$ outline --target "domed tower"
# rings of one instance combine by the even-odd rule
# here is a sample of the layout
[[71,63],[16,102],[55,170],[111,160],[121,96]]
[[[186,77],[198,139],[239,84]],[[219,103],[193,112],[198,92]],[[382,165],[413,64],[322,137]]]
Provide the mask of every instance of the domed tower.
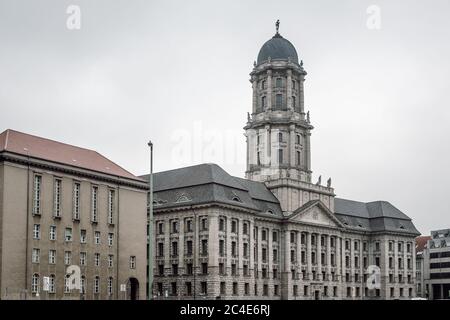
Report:
[[[248,120],[245,127],[247,143],[247,159],[246,178],[256,181],[264,182],[280,200],[284,211],[291,212],[315,197],[322,199],[321,193],[325,192],[325,204],[331,208],[333,207],[329,198],[333,193],[331,188],[321,187],[320,183],[311,185],[311,160],[310,133],[313,127],[310,123],[309,112],[305,114],[304,105],[304,83],[306,72],[303,67],[303,62],[299,60],[297,52],[293,44],[279,34],[279,21],[276,22],[276,34],[265,43],[260,50],[252,72],[250,73],[253,90],[253,100],[252,113],[248,115]],[[309,192],[303,193],[303,188],[317,189],[313,195]]]

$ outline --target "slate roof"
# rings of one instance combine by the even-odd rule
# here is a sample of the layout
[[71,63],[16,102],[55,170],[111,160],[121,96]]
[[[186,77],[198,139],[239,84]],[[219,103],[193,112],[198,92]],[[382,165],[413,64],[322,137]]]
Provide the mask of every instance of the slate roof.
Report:
[[404,233],[410,233],[420,235],[420,233],[413,224],[410,218],[388,202],[384,201],[376,201],[367,203],[339,198],[335,198],[335,215],[340,220],[348,227],[365,231],[388,231]]
[[298,63],[298,57],[297,52],[295,48],[292,43],[277,33],[277,34],[270,39],[266,42],[264,44],[261,48],[258,55],[257,59],[257,63],[260,64],[266,61],[270,58],[273,60],[281,59],[282,60],[288,60],[289,57],[292,62]]
[[[231,176],[218,165],[208,163],[161,172],[154,173],[154,192],[155,210],[201,204],[215,203],[228,204],[252,210],[259,216],[285,219],[279,201],[264,183]],[[339,198],[335,198],[335,215],[347,228],[366,232],[385,231],[413,234],[420,234],[412,223],[410,218],[387,201],[378,201],[366,203]],[[148,175],[143,175],[142,178],[148,181]]]
[[36,136],[8,129],[0,134],[0,153],[6,152],[39,159],[70,166],[86,169],[111,175],[135,180],[142,182],[144,181],[102,155],[95,151]]

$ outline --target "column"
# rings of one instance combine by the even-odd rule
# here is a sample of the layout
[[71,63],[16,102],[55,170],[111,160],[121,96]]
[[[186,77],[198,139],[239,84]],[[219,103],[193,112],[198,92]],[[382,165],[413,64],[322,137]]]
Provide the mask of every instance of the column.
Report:
[[291,267],[290,250],[290,230],[285,230],[284,245],[285,243],[285,266],[284,271],[289,274],[290,272]]
[[267,103],[266,106],[266,111],[268,111],[272,110],[272,70],[268,70],[267,73],[267,94],[266,99]]
[[267,165],[272,166],[271,155],[272,154],[271,149],[272,146],[271,141],[271,132],[270,125],[266,125],[265,128],[265,141],[266,139],[265,146],[265,153],[263,158],[264,160],[263,164],[267,166]]
[[295,111],[292,105],[292,70],[288,69],[287,72],[287,85],[286,83],[287,91],[287,100],[286,98],[287,106],[287,110]]
[[295,167],[297,165],[296,160],[295,140],[296,136],[295,129],[295,125],[290,125],[289,128],[289,143],[288,147],[289,157],[289,164],[291,167]]
[[322,266],[321,255],[322,251],[321,244],[321,234],[317,233],[316,236],[316,243],[317,251],[316,249],[317,268],[317,278],[319,281],[322,280]]
[[342,271],[341,258],[341,237],[336,237],[336,251],[335,255],[336,261],[336,273],[337,279],[340,283],[342,279],[341,275]]
[[299,93],[299,97],[298,101],[299,105],[300,113],[303,114],[303,119],[304,117],[304,84],[303,86],[304,81],[304,77],[302,74],[299,78],[298,87]]
[[[257,108],[258,103],[260,103],[258,100],[257,90],[258,86],[258,80],[254,75],[252,78],[253,97],[253,103],[252,112],[256,114]],[[263,111],[262,109],[261,111]]]
[[301,245],[301,232],[299,231],[298,230],[296,239],[297,245],[297,262],[298,266],[297,271],[299,273],[299,277],[300,276],[302,264],[301,257],[301,250],[302,252]]
[[331,237],[332,236],[328,235],[326,237],[326,252],[327,270],[327,276],[329,280],[331,275]]
[[312,271],[311,251],[311,232],[307,232],[306,237],[306,244],[307,254],[306,252],[307,258],[307,273],[308,279],[311,279]]

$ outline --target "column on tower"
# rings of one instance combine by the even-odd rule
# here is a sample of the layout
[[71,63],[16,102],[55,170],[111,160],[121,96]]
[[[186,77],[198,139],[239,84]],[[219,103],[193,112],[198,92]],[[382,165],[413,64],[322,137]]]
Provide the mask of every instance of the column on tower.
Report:
[[302,75],[300,75],[298,86],[299,98],[298,100],[300,112],[303,116],[304,119],[304,76]]
[[271,148],[272,147],[271,140],[271,132],[270,125],[266,125],[265,128],[265,146],[264,165],[271,166],[272,166],[273,162],[271,159],[271,153],[272,155]]
[[287,85],[286,83],[287,91],[287,96],[286,100],[287,104],[287,110],[295,111],[294,110],[292,103],[292,71],[293,70],[289,69],[287,71]]
[[267,73],[267,95],[266,100],[267,102],[265,111],[269,111],[272,110],[272,70],[268,70]]
[[293,124],[289,126],[289,143],[288,147],[289,153],[289,165],[290,167],[294,167],[296,166],[296,162],[295,151],[296,153],[295,146],[295,124],[294,126]]

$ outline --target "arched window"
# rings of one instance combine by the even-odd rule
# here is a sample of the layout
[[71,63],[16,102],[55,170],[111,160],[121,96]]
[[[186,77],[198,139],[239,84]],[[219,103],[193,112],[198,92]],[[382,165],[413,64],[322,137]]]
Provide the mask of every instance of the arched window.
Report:
[[32,280],[31,289],[32,293],[38,293],[39,291],[39,287],[40,279],[39,274],[35,273],[34,275],[33,273]]
[[86,279],[84,275],[81,276],[80,287],[80,292],[81,294],[85,294],[86,292]]
[[113,277],[109,277],[108,280],[107,286],[108,294],[109,295],[111,296],[113,293]]
[[94,294],[98,294],[100,290],[100,280],[99,276],[95,276],[94,280],[93,289]]
[[56,281],[56,279],[54,274],[52,274],[51,276],[50,274],[49,281],[49,293],[55,293]]

